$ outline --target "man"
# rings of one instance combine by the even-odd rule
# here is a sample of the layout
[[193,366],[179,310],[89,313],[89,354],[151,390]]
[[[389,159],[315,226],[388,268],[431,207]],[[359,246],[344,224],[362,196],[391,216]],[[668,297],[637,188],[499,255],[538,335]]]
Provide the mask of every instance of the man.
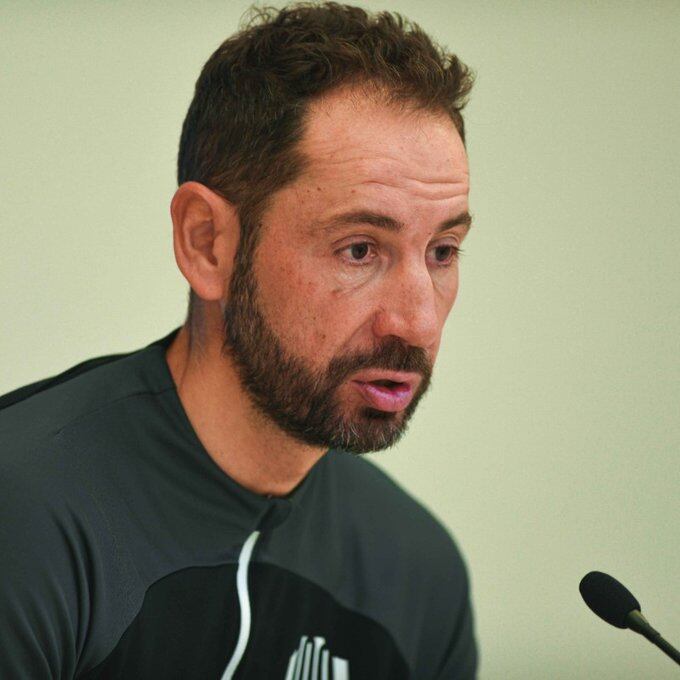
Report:
[[[458,253],[470,226],[468,168],[459,109],[471,81],[460,61],[446,65],[423,33],[406,33],[388,13],[374,18],[358,8],[329,3],[286,8],[222,44],[204,67],[181,136],[177,190],[171,205],[176,260],[193,293],[188,323],[139,351],[89,360],[53,378],[20,388],[0,399],[3,536],[0,676],[4,678],[418,678],[474,678],[477,662],[467,570],[453,538],[429,512],[361,454],[388,448],[399,440],[430,382],[444,324],[459,291]],[[449,109],[438,100],[448,85]]]

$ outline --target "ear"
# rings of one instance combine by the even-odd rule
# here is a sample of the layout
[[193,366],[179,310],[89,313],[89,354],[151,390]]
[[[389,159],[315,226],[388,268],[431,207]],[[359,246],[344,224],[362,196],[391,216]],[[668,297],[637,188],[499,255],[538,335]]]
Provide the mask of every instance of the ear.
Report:
[[240,235],[240,226],[235,206],[202,184],[191,181],[180,185],[173,196],[170,209],[173,225],[173,244],[176,262],[183,275],[197,295],[205,301],[219,301],[225,296],[231,276]]

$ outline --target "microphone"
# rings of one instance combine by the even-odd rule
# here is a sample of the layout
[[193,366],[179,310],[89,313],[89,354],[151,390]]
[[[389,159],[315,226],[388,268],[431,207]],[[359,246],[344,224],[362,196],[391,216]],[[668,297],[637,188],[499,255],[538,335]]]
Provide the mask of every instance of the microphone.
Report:
[[580,592],[587,606],[598,616],[612,625],[623,629],[628,628],[642,635],[658,647],[672,659],[680,665],[680,652],[669,643],[661,637],[660,633],[653,628],[641,614],[641,607],[639,603],[629,590],[613,577],[605,573],[597,571],[591,571],[583,577],[579,585]]

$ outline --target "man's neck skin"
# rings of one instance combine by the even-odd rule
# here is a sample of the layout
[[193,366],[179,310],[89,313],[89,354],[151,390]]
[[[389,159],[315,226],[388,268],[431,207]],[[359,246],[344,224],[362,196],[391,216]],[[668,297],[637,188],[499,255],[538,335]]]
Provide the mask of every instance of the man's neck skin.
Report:
[[205,354],[199,361],[189,354],[187,329],[184,325],[166,351],[166,358],[179,398],[191,424],[203,446],[214,461],[226,474],[242,486],[261,495],[285,496],[298,486],[313,466],[327,450],[311,447],[297,442],[252,408],[250,401],[244,393],[230,359],[221,355],[220,329],[213,326],[207,334]]

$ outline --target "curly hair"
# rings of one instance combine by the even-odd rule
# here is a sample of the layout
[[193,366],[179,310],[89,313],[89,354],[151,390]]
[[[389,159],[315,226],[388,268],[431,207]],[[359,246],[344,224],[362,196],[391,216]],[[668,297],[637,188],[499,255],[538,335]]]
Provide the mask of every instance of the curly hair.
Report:
[[[188,181],[200,182],[235,205],[241,228],[237,257],[248,259],[257,247],[261,220],[274,193],[296,180],[303,172],[310,160],[297,149],[305,128],[305,116],[312,101],[341,86],[353,86],[387,105],[449,115],[465,145],[465,128],[461,113],[476,75],[455,56],[433,42],[418,25],[393,12],[369,13],[362,8],[333,2],[297,2],[282,8],[250,6],[253,16],[215,50],[202,69],[182,128],[177,164],[178,185]],[[190,344],[202,334],[201,299],[190,289],[186,323]]]

